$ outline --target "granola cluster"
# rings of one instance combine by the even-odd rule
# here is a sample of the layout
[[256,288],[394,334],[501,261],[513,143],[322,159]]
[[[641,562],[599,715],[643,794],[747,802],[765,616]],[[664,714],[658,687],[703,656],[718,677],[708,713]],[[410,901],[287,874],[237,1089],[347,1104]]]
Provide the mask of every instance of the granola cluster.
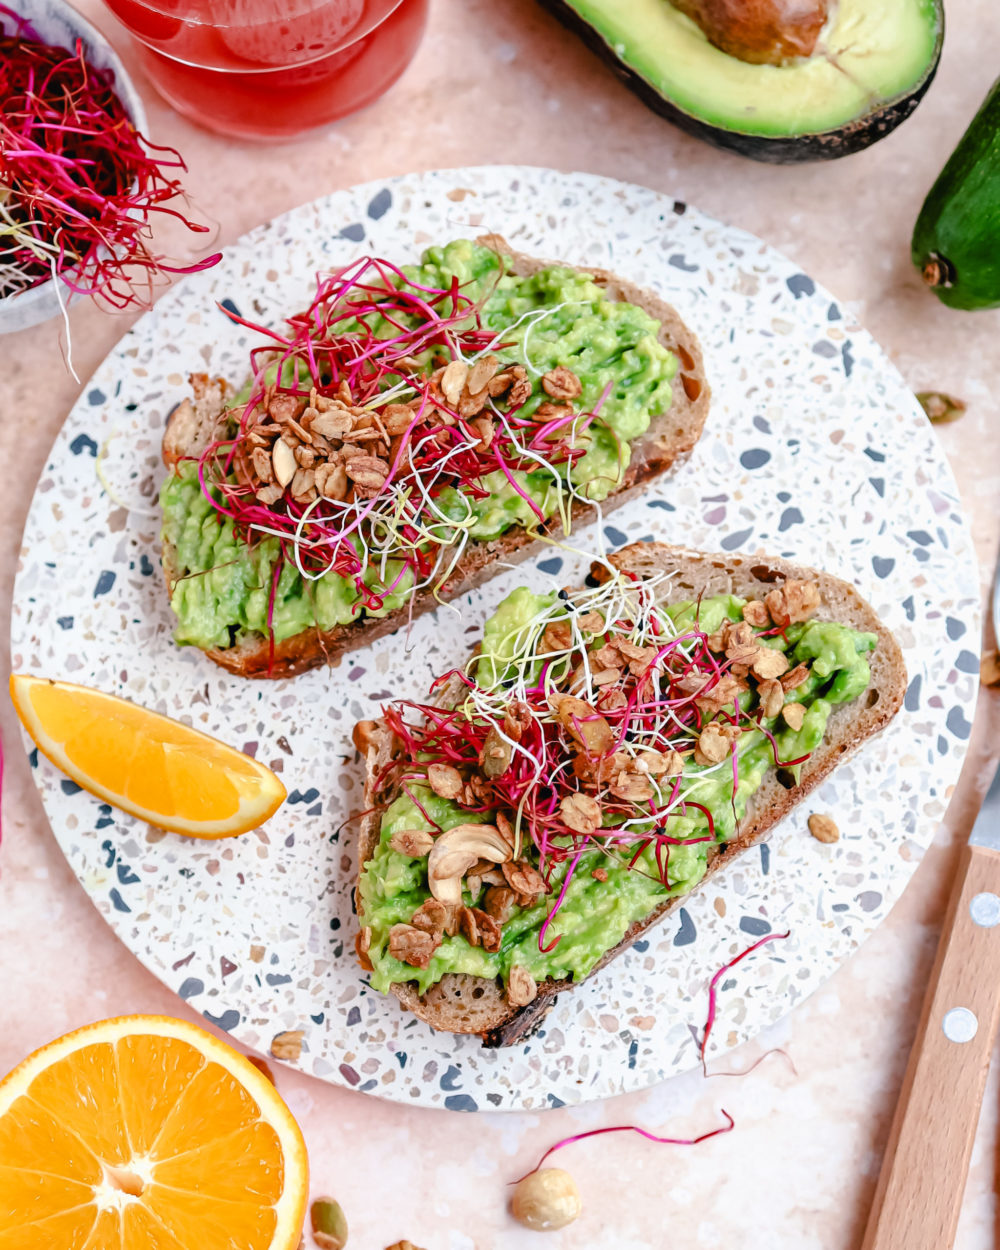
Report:
[[[671,812],[686,761],[703,768],[718,765],[736,753],[741,734],[779,718],[794,730],[801,729],[807,709],[793,694],[809,677],[808,664],[791,665],[786,654],[767,641],[790,626],[810,619],[820,602],[818,587],[808,581],[788,580],[761,599],[746,602],[741,620],[727,620],[715,634],[699,634],[685,651],[653,629],[642,632],[632,622],[607,620],[599,611],[580,611],[540,625],[535,657],[561,673],[554,688],[541,693],[536,683],[505,703],[497,719],[479,727],[473,718],[456,722],[454,754],[420,765],[431,792],[491,821],[460,824],[448,830],[402,829],[392,832],[390,846],[397,854],[426,859],[431,897],[388,933],[389,954],[412,967],[425,969],[446,937],[458,936],[490,953],[501,950],[503,927],[519,908],[531,907],[553,892],[539,838],[578,848],[595,835],[641,825],[634,837],[641,851],[645,829],[659,828]],[[514,966],[508,979],[508,1001],[517,1006],[533,1000],[539,988],[526,969]],[[525,775],[525,760],[542,762],[541,779]],[[608,841],[596,842],[615,863],[626,862]],[[425,738],[418,750],[426,760],[435,751]],[[757,695],[746,711],[739,697],[749,691]],[[515,831],[515,813],[520,809],[525,837]],[[412,777],[416,754],[410,750],[405,767]],[[606,882],[607,869],[596,868],[591,876]],[[526,789],[533,802],[542,796],[540,807],[525,803]],[[366,929],[361,940],[366,950],[372,935]]]
[[[243,421],[234,462],[239,483],[251,486],[258,502],[270,507],[285,497],[304,507],[321,498],[345,503],[374,498],[382,492],[402,445],[419,430],[464,422],[478,439],[474,450],[486,453],[496,438],[496,420],[503,412],[514,413],[531,397],[532,385],[522,365],[503,366],[498,358],[490,353],[469,364],[456,358],[413,386],[415,394],[404,402],[356,403],[347,382],[341,382],[334,395],[325,395],[312,388],[308,397],[270,386]],[[542,377],[545,394],[567,401],[580,395],[582,386],[573,371],[560,367]],[[541,423],[576,414],[570,404],[545,402],[532,417]]]

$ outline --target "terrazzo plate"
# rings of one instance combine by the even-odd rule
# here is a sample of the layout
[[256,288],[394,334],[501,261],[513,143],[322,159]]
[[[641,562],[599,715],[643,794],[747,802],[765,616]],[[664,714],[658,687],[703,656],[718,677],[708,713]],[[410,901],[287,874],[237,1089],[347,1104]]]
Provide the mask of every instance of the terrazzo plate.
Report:
[[[978,681],[978,584],[970,540],[948,467],[925,418],[893,366],[834,298],[759,240],[649,190],[596,177],[529,168],[490,167],[427,173],[338,192],[258,229],[229,249],[220,267],[180,283],[137,323],[98,369],[55,442],[27,522],[11,620],[13,669],[90,683],[192,723],[259,757],[283,775],[290,798],[268,826],[240,839],[209,844],[162,834],[104,807],[32,753],[35,778],[60,846],[96,907],[135,955],[210,1022],[262,1053],[280,1031],[305,1030],[300,1067],[321,1079],[403,1102],[456,1109],[535,1109],[595,1099],[654,1083],[695,1064],[710,975],[760,936],[780,928],[793,934],[746,961],[724,982],[713,1049],[738,1044],[781,1017],[821,984],[885,917],[933,836],[961,767]],[[216,304],[272,322],[306,302],[314,273],[372,251],[405,262],[429,243],[489,229],[528,253],[607,268],[664,294],[700,336],[715,397],[704,437],[676,476],[577,536],[592,546],[653,537],[724,551],[760,549],[802,560],[853,581],[901,640],[911,678],[903,712],[755,850],[611,967],[559,1001],[539,1035],[510,1051],[482,1051],[476,1040],[439,1036],[368,988],[354,957],[350,892],[356,869],[350,832],[335,832],[361,801],[361,775],[348,735],[389,697],[423,695],[433,674],[467,652],[468,636],[505,592],[522,581],[539,588],[576,581],[587,560],[558,554],[500,576],[482,591],[412,628],[353,653],[340,667],[273,684],[244,682],[174,643],[158,559],[159,444],[166,415],[184,395],[189,370],[241,376],[247,336]],[[834,813],[843,835],[836,845],[820,845],[804,828],[810,810]]]

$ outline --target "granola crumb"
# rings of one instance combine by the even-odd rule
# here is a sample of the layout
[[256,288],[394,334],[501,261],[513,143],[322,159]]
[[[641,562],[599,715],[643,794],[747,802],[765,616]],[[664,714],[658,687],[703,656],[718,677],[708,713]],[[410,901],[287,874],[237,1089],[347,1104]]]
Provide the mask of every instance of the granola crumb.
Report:
[[304,1034],[304,1030],[292,1030],[279,1033],[272,1039],[270,1050],[271,1055],[279,1060],[296,1061],[301,1057]]
[[829,815],[814,813],[808,817],[808,828],[813,837],[820,842],[829,844],[837,842],[841,836],[838,826]]

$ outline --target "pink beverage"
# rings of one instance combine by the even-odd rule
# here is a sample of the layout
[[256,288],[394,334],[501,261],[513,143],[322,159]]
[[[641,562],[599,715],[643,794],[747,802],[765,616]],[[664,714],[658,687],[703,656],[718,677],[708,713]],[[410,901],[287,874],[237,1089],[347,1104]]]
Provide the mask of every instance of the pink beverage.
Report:
[[281,140],[329,123],[371,103],[397,79],[414,55],[425,25],[429,0],[104,0],[108,7],[137,39],[146,72],[165,99],[180,112],[212,130],[247,138]]

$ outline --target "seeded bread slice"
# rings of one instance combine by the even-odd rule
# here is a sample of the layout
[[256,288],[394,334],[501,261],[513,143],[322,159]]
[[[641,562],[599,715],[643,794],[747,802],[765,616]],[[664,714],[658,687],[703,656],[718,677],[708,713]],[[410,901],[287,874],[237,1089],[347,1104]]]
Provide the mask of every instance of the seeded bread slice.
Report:
[[[711,851],[704,883],[738,855],[766,838],[775,825],[831,772],[836,764],[889,723],[900,707],[907,685],[905,664],[898,643],[853,586],[833,576],[782,559],[758,555],[710,554],[658,543],[639,543],[624,547],[611,558],[617,568],[647,577],[668,569],[672,574],[667,601],[681,601],[725,593],[758,599],[787,579],[807,579],[817,584],[823,601],[814,616],[878,634],[878,644],[871,658],[871,682],[866,692],[856,700],[833,707],[823,741],[802,766],[799,784],[787,787],[773,769],[750,800],[737,840]],[[539,985],[536,1000],[522,1008],[510,1006],[501,981],[450,973],[421,996],[412,982],[391,987],[401,1004],[437,1030],[479,1035],[488,1048],[519,1043],[537,1027],[559,993],[574,988],[572,980],[547,980]],[[382,813],[394,795],[375,795],[373,783],[398,750],[383,722],[376,722],[366,754],[365,814],[360,827],[359,873],[379,842]],[[602,969],[646,931],[686,901],[684,896],[666,901],[645,919],[632,924],[621,941],[604,955],[590,975]]]
[[[681,365],[672,385],[672,403],[667,413],[654,416],[647,433],[633,445],[632,458],[621,488],[600,505],[605,515],[686,458],[703,432],[710,395],[698,341],[673,308],[657,295],[602,270],[586,269],[614,300],[625,301],[642,308],[661,323],[660,341],[676,355]],[[324,631],[312,627],[276,644],[272,654],[267,639],[261,635],[246,636],[230,648],[208,650],[211,660],[241,676],[285,678],[338,659],[353,649],[394,631],[412,615],[414,619],[438,606],[430,590],[416,595],[410,604],[382,618],[361,616],[356,622]],[[212,437],[226,398],[226,383],[200,375],[192,379],[196,399],[184,401],[169,418],[162,445],[163,461],[171,468],[184,458],[198,456]],[[521,527],[514,527],[494,541],[471,544],[441,594],[451,599],[465,594],[495,575],[497,562],[515,563],[542,552],[544,545]],[[478,240],[512,257],[511,272],[524,277],[553,263],[520,255],[496,235]],[[172,587],[180,573],[173,547],[163,543],[162,561],[168,588]],[[594,520],[594,509],[580,503],[572,511],[576,525]]]

